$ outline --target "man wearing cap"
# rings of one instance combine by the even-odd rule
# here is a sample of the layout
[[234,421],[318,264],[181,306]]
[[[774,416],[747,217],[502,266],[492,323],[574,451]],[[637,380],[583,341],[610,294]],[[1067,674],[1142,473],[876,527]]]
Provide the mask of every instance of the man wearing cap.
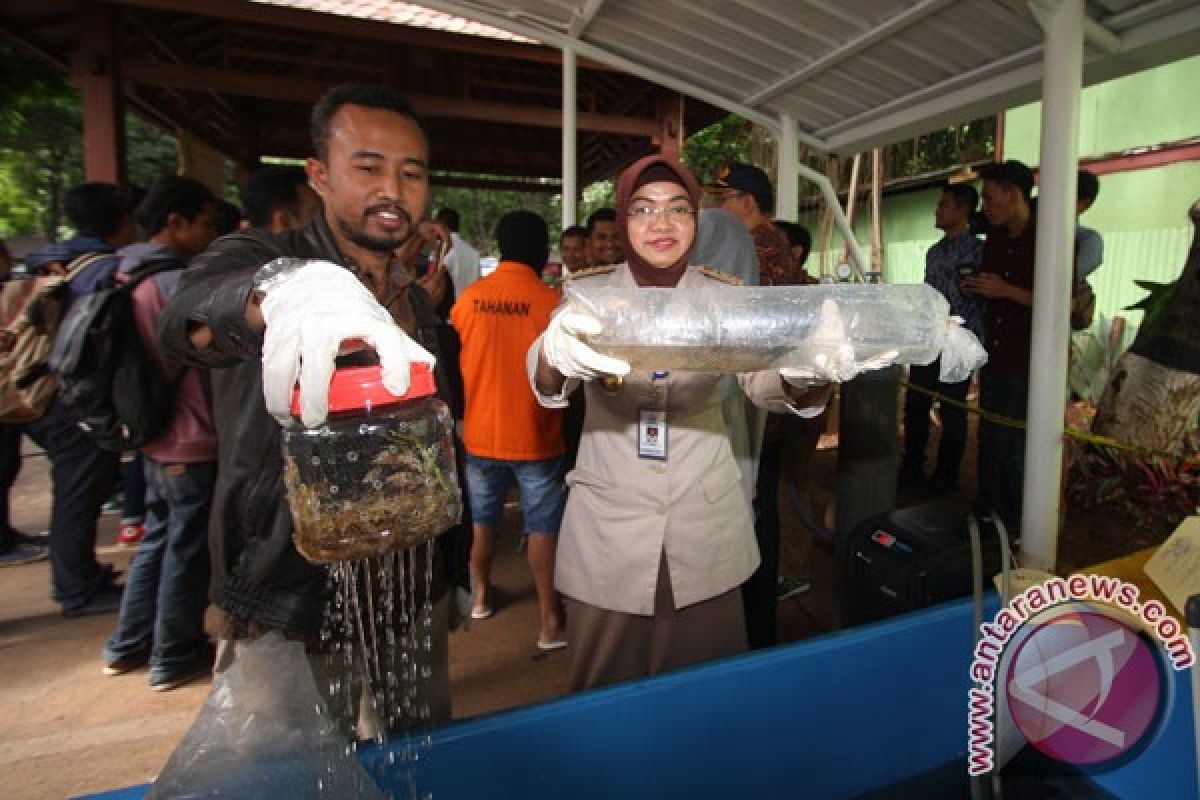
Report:
[[786,235],[771,219],[774,203],[774,188],[763,169],[748,164],[734,163],[723,168],[714,181],[704,187],[709,206],[722,208],[734,214],[750,232],[754,242],[760,268],[760,286],[791,285],[815,283],[791,256],[791,245]]
[[[785,426],[789,424],[783,414],[768,414],[761,452],[755,503],[755,533],[762,560],[760,566],[743,586],[743,599],[749,646],[754,649],[770,646],[776,643],[776,611],[778,580],[779,541],[778,488]],[[795,264],[787,235],[770,220],[774,205],[774,189],[766,173],[754,165],[734,163],[722,168],[715,180],[705,186],[706,205],[726,210],[735,215],[751,234],[758,259],[760,286],[805,284],[814,282]]]
[[[961,280],[964,292],[984,299],[984,345],[988,353],[988,362],[980,371],[980,406],[988,411],[1022,421],[1027,417],[1036,231],[1030,200],[1034,183],[1033,172],[1023,163],[1010,160],[983,170],[983,211],[990,225],[978,272]],[[982,513],[997,512],[1013,536],[1021,529],[1025,437],[1022,429],[981,419],[979,428],[978,489],[975,506]]]

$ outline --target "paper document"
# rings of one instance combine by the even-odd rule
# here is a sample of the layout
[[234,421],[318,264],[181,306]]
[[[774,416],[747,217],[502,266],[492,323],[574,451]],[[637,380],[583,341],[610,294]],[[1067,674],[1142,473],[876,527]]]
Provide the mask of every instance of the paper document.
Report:
[[1185,519],[1145,564],[1144,571],[1158,586],[1175,607],[1175,613],[1182,615],[1189,597],[1200,592],[1200,516],[1193,516]]

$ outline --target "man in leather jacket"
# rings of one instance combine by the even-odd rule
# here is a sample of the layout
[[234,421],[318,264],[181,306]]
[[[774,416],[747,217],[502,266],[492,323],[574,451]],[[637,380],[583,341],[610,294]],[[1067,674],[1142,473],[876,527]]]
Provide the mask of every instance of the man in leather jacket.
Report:
[[[331,90],[313,109],[313,134],[316,156],[307,162],[309,178],[322,200],[323,209],[307,226],[275,235],[260,231],[225,236],[194,260],[160,319],[159,334],[164,353],[186,363],[211,368],[213,404],[219,443],[219,466],[210,527],[214,603],[225,612],[221,639],[252,639],[271,629],[282,630],[286,636],[316,644],[327,600],[327,568],[307,562],[292,543],[293,526],[282,481],[281,428],[264,404],[262,351],[264,324],[253,279],[261,266],[281,256],[328,261],[352,271],[407,334],[439,358],[436,369],[440,395],[454,407],[462,399],[447,396],[446,371],[459,367],[442,359],[444,337],[454,333],[435,315],[430,297],[400,265],[404,252],[441,231],[422,221],[428,205],[428,161],[426,137],[406,100],[386,87],[344,85]],[[439,569],[435,570],[433,600],[446,613],[447,584],[468,586],[469,519],[438,538]],[[444,709],[434,703],[433,719],[449,714],[445,656],[445,623],[438,626],[441,663],[433,668],[446,680]]]

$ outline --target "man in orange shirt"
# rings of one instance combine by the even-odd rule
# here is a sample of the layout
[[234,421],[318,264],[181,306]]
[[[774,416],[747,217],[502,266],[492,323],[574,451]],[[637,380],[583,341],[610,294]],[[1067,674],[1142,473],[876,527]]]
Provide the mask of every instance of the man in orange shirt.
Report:
[[496,233],[502,260],[492,274],[472,284],[461,294],[449,316],[462,341],[461,366],[466,398],[464,442],[467,453],[466,483],[474,524],[470,564],[475,596],[472,618],[485,619],[494,613],[490,577],[497,527],[501,522],[506,492],[516,480],[528,539],[527,554],[538,597],[541,627],[537,644],[542,651],[564,648],[562,607],[553,585],[556,540],[565,502],[565,490],[561,480],[560,463],[563,454],[562,411],[542,408],[524,380],[526,354],[535,339],[544,331],[560,299],[558,292],[542,283],[540,275],[548,256],[548,230],[545,221],[530,211],[514,211],[501,218]]

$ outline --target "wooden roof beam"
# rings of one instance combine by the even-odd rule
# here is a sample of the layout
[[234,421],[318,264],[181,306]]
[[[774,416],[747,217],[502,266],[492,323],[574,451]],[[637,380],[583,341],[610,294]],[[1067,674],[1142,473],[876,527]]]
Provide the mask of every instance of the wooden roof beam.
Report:
[[9,18],[0,15],[0,40],[7,41],[23,53],[37,58],[46,64],[66,74],[70,73],[70,65],[57,54],[49,51],[35,41],[30,31]]
[[[132,14],[126,13],[125,18],[139,29],[140,33],[155,47],[159,50],[163,57],[177,64],[185,63],[170,43],[171,33],[159,29],[155,21],[146,18],[145,14]],[[206,93],[219,111],[214,112],[223,116],[225,130],[231,129],[233,124],[230,106],[226,100],[214,91],[210,91]]]
[[283,69],[287,69],[293,66],[324,67],[344,73],[365,74],[375,81],[383,81],[386,69],[383,65],[370,64],[362,62],[348,63],[328,57],[309,55],[294,55],[273,51],[228,44],[225,49],[226,60],[244,59],[259,63],[271,63]]
[[[139,84],[202,92],[213,91],[242,96],[305,103],[313,103],[334,84],[326,80],[274,77],[243,71],[132,59],[121,65],[126,80]],[[561,110],[553,108],[417,94],[407,94],[417,112],[423,116],[501,124],[554,128],[561,128]],[[659,125],[653,118],[629,117],[581,111],[577,119],[578,130],[648,137],[657,136]]]

